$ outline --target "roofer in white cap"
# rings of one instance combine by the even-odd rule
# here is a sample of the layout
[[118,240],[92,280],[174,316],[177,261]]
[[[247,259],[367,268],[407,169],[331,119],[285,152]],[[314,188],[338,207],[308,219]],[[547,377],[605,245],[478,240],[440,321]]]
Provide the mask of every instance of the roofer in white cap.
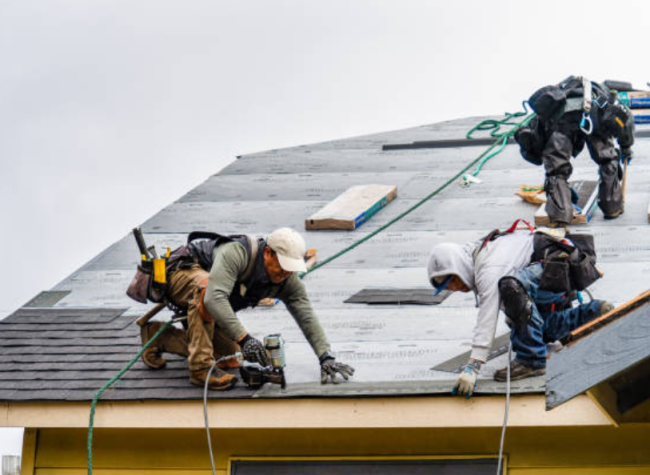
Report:
[[[268,359],[263,343],[248,333],[236,314],[240,309],[256,306],[261,299],[270,298],[281,300],[298,324],[319,360],[321,368],[321,382],[338,382],[337,374],[347,380],[354,372],[353,368],[337,361],[330,350],[330,345],[311,304],[298,273],[307,271],[305,261],[306,245],[301,235],[291,228],[280,228],[271,233],[267,239],[238,235],[228,236],[202,232],[190,233],[187,244],[173,252],[168,260],[168,283],[167,298],[175,305],[187,310],[188,319],[187,332],[170,327],[143,353],[144,363],[155,370],[166,365],[161,353],[170,352],[187,356],[192,384],[203,386],[209,369],[217,358],[241,351],[246,360],[268,366]],[[214,390],[226,390],[234,386],[238,378],[223,370],[239,366],[236,360],[230,360],[214,369],[207,386]],[[161,326],[161,322],[153,322],[143,329],[142,339],[145,344]]]

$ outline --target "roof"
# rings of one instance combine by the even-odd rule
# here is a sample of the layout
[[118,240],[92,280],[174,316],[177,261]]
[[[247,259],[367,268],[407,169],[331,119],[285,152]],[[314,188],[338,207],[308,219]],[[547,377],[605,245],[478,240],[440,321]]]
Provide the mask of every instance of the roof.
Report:
[[[492,159],[479,175],[484,183],[466,188],[454,184],[384,232],[304,278],[310,297],[335,351],[342,360],[357,367],[354,383],[320,386],[317,359],[283,305],[243,311],[238,314],[251,334],[261,337],[279,331],[286,340],[288,390],[271,387],[256,392],[243,388],[210,395],[221,398],[277,397],[352,397],[433,394],[448,394],[457,374],[429,369],[470,349],[476,311],[473,295],[454,294],[439,306],[350,304],[343,301],[364,287],[428,288],[425,267],[430,247],[444,241],[463,242],[476,239],[492,229],[505,227],[518,217],[532,219],[537,207],[523,203],[514,193],[520,184],[541,184],[544,170],[521,160],[517,146],[507,146],[503,153]],[[308,246],[317,248],[321,260],[373,231],[440,186],[483,151],[481,146],[382,150],[383,145],[464,138],[464,133],[483,118],[469,118],[396,131],[244,155],[141,225],[148,243],[173,248],[183,243],[189,231],[200,230],[265,235],[281,225],[304,230],[304,219],[352,185],[370,183],[395,184],[398,188],[398,198],[355,231],[304,231]],[[42,400],[63,401],[90,400],[98,388],[139,351],[139,329],[134,321],[151,307],[132,302],[124,293],[140,256],[133,238],[127,231],[121,239],[50,290],[0,323],[0,401]],[[615,221],[606,221],[599,210],[587,229],[595,234],[604,276],[591,290],[598,297],[621,303],[645,290],[650,269],[650,243],[644,231],[647,227],[646,209],[650,198],[650,165],[643,160],[650,150],[650,143],[643,137],[635,147],[636,159],[630,167],[625,214]],[[101,399],[124,400],[157,399],[201,399],[203,390],[189,385],[186,361],[170,355],[167,369],[152,371],[139,362]],[[477,389],[478,393],[505,393],[505,385],[491,381],[493,371],[505,365],[505,354],[485,364]],[[574,178],[597,178],[597,169],[584,151],[574,162]],[[541,377],[513,383],[514,393],[544,393],[544,381]],[[508,332],[501,318],[496,335]]]
[[621,307],[587,324],[573,332],[573,340],[560,352],[551,358],[547,370],[547,408],[554,408],[586,391],[592,391],[593,396],[614,421],[621,422],[624,414],[650,399],[650,290]]

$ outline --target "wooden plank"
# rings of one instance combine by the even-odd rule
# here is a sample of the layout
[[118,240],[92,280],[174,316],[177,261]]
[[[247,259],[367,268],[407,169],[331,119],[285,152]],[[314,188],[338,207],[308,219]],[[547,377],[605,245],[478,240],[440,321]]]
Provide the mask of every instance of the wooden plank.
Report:
[[391,185],[368,184],[370,185],[360,185],[351,187],[323,208],[312,215],[305,222],[305,229],[310,230],[353,230],[359,227],[390,202],[397,197],[397,186]]
[[615,427],[620,427],[621,415],[617,408],[617,395],[609,383],[604,382],[587,391],[587,396],[596,404]]
[[633,309],[625,318],[620,318],[586,338],[580,340],[575,344],[566,347],[559,352],[552,355],[548,362],[546,378],[546,390],[547,410],[556,407],[599,384],[624,372],[650,355],[650,304]]
[[[578,206],[581,208],[581,212],[575,212],[570,225],[583,225],[589,223],[597,206],[597,201],[598,187],[596,181],[591,181],[583,180],[570,183],[571,187],[579,194]],[[550,219],[545,210],[546,204],[541,204],[534,217],[536,226],[546,226],[550,224]]]
[[561,339],[562,343],[566,345],[576,341],[577,340],[624,316],[635,309],[647,303],[650,299],[650,290],[647,291],[622,305],[576,329]]
[[23,438],[23,443],[21,465],[21,475],[34,475],[35,471],[36,456],[38,437],[38,430],[34,428],[25,428]]

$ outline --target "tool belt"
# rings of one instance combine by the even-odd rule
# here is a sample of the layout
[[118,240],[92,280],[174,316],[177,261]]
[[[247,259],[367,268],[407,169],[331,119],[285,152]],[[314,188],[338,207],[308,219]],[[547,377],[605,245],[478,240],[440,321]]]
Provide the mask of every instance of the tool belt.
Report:
[[[149,301],[156,303],[162,302],[165,298],[165,294],[167,287],[166,272],[164,263],[165,259],[152,260],[142,261],[137,267],[136,273],[127,289],[127,295],[131,298],[141,303],[145,304]],[[161,260],[162,264],[156,263]]]
[[600,278],[601,274],[596,266],[596,255],[593,236],[588,234],[568,234],[561,240],[540,232],[534,234],[534,248],[531,262],[542,262],[543,271],[539,286],[540,290],[555,292],[562,292],[581,291],[587,288]]

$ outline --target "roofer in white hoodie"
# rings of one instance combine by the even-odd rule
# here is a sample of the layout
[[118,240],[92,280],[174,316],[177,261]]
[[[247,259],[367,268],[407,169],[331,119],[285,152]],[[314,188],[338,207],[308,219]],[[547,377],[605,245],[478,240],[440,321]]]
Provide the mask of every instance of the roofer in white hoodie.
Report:
[[[477,299],[478,313],[472,341],[472,348],[468,364],[456,382],[452,393],[465,395],[469,398],[473,392],[481,366],[486,361],[494,340],[501,300],[499,282],[504,276],[516,276],[516,279],[504,279],[509,283],[513,281],[521,288],[530,315],[524,323],[524,333],[517,333],[514,328],[517,323],[512,321],[513,315],[506,310],[507,316],[506,321],[513,329],[511,335],[513,350],[518,353],[510,372],[518,371],[516,380],[544,373],[547,341],[553,341],[569,331],[600,314],[604,310],[602,301],[594,301],[571,309],[569,300],[563,310],[555,312],[555,306],[550,307],[547,303],[566,299],[566,295],[538,291],[537,283],[541,274],[541,263],[531,263],[534,233],[526,229],[503,235],[493,240],[481,240],[464,244],[444,243],[435,246],[430,254],[427,267],[429,280],[439,293],[443,289],[466,292],[473,291]],[[499,373],[505,374],[505,369],[496,372],[495,379],[500,380]],[[539,297],[546,298],[542,306]],[[515,299],[522,296],[514,294]]]

